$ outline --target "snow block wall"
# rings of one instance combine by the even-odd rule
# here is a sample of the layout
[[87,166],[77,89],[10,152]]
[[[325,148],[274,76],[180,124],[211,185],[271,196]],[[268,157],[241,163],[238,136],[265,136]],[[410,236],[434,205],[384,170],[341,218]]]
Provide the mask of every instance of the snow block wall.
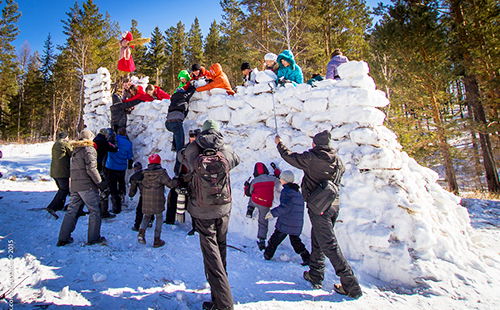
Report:
[[[184,124],[185,131],[201,127],[206,119],[220,120],[222,133],[227,141],[241,157],[241,164],[231,172],[233,207],[230,230],[256,239],[257,223],[244,217],[248,200],[243,193],[243,183],[252,174],[255,162],[277,163],[280,168],[293,170],[298,184],[303,172],[293,168],[281,159],[274,143],[276,133],[273,112],[273,100],[276,108],[278,131],[286,146],[299,153],[311,148],[313,134],[325,130],[332,130],[332,144],[345,164],[346,170],[342,180],[339,216],[335,227],[338,240],[344,253],[355,268],[384,281],[413,286],[432,286],[453,272],[457,275],[470,268],[480,270],[483,263],[491,264],[491,260],[474,254],[474,244],[471,240],[472,230],[466,209],[459,205],[460,199],[443,189],[436,182],[439,176],[430,169],[421,166],[402,151],[395,134],[382,125],[386,116],[379,108],[390,104],[383,91],[377,90],[366,63],[353,61],[337,68],[342,80],[326,80],[316,83],[314,88],[307,84],[280,86],[273,95],[268,83],[276,78],[267,71],[257,73],[257,80],[260,84],[246,88],[239,86],[236,96],[227,96],[225,91],[219,89],[195,94],[190,103],[190,111]],[[150,154],[158,152],[171,176],[174,164],[174,154],[171,150],[172,134],[166,130],[164,124],[170,100],[140,103],[129,116],[128,132],[134,147],[134,157],[145,165]],[[109,127],[109,91],[106,70],[101,68],[97,75],[86,76],[86,83],[90,100],[85,108],[85,125],[96,134],[101,127]],[[306,223],[302,235],[310,238],[310,224],[306,214]],[[268,238],[274,229],[274,222],[269,225]]]

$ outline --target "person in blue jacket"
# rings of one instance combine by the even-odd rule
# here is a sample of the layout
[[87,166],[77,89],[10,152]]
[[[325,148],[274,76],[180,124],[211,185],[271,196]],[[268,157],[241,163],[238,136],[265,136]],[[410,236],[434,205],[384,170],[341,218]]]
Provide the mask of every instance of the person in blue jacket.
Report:
[[113,204],[112,211],[113,213],[117,214],[121,212],[121,203],[122,205],[121,196],[125,196],[125,176],[126,170],[132,168],[132,159],[133,157],[132,144],[127,136],[126,128],[120,127],[117,133],[116,140],[117,152],[113,153],[108,153],[108,157],[105,164],[106,172],[106,178],[109,186],[112,204]]
[[302,70],[296,63],[294,57],[293,53],[289,50],[285,50],[278,56],[277,60],[279,67],[277,75],[277,83],[282,84],[287,82],[291,82],[295,84],[302,84],[304,80]]
[[266,219],[278,217],[275,227],[275,231],[269,240],[264,252],[264,258],[269,261],[274,255],[277,248],[288,235],[291,243],[295,252],[300,255],[303,261],[302,265],[309,265],[310,254],[299,237],[302,231],[304,220],[304,204],[303,197],[299,189],[299,185],[294,183],[294,174],[289,169],[280,173],[280,181],[283,187],[280,198],[280,205],[273,209],[266,215]]

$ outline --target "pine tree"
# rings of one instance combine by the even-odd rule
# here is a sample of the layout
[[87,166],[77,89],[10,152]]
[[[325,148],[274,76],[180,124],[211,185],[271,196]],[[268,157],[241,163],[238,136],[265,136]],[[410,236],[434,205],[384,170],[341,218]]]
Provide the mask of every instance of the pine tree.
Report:
[[222,17],[221,25],[223,53],[221,63],[223,70],[227,75],[232,86],[239,83],[241,76],[241,65],[245,58],[246,50],[243,40],[243,26],[242,24],[244,16],[240,1],[236,0],[221,0],[220,3],[224,13]]
[[197,63],[201,64],[204,60],[203,47],[203,38],[199,23],[198,18],[196,17],[187,36],[186,58],[188,65],[193,65],[191,64]]
[[[401,104],[400,112],[414,114],[414,117],[427,123],[427,132],[436,136],[435,146],[439,147],[450,191],[458,194],[459,190],[452,159],[452,149],[447,140],[453,135],[452,130],[454,126],[447,108],[452,98],[449,92],[449,86],[453,81],[452,65],[448,46],[448,28],[438,10],[438,3],[429,1],[424,5],[414,5],[399,2],[388,8],[387,14],[373,32],[374,40],[385,44],[373,45],[380,50],[374,50],[374,53],[390,55],[391,62],[398,70],[394,72],[395,76],[392,82],[392,105]],[[420,122],[416,127],[420,130],[425,129]]]
[[41,69],[43,77],[44,86],[42,90],[43,94],[42,98],[47,107],[50,106],[51,110],[50,124],[52,139],[55,140],[57,132],[57,129],[55,125],[55,93],[53,79],[53,73],[54,65],[56,58],[54,47],[52,42],[50,32],[45,40],[43,54],[41,58]]
[[166,79],[166,88],[169,89],[174,90],[179,83],[178,76],[179,72],[187,67],[186,61],[184,56],[187,43],[187,37],[185,31],[185,27],[182,22],[178,22],[176,27],[171,27],[165,31],[165,36],[167,44],[166,46],[167,60],[167,69],[165,73]]
[[205,61],[207,69],[213,64],[221,61],[221,50],[222,46],[221,41],[220,28],[215,19],[211,24],[204,46]]
[[159,28],[156,26],[151,34],[151,40],[148,45],[148,49],[146,53],[144,61],[145,65],[143,71],[145,75],[149,76],[151,82],[157,85],[162,86],[165,84],[161,78],[163,75],[163,71],[166,65],[167,60],[166,55],[166,44],[165,39]]
[[12,0],[6,0],[2,12],[0,23],[0,85],[2,85],[0,93],[0,136],[6,137],[6,130],[11,121],[11,117],[9,105],[12,101],[12,97],[16,95],[17,88],[16,81],[16,77],[18,74],[18,68],[15,60],[16,58],[15,49],[12,43],[20,32],[16,24],[19,20],[21,14],[18,10],[18,5]]

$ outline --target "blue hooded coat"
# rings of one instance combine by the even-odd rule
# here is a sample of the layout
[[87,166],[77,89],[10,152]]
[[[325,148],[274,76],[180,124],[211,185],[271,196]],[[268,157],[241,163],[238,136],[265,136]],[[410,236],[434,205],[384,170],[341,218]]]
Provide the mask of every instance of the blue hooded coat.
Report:
[[[294,56],[292,52],[288,50],[284,50],[277,58],[277,62],[279,65],[277,76],[277,81],[282,77],[291,81],[298,84],[302,84],[304,81],[303,74],[301,68],[295,63]],[[281,62],[282,58],[290,64],[287,68]]]
[[105,167],[112,170],[124,171],[127,170],[127,164],[129,159],[130,161],[133,157],[132,144],[127,136],[118,135],[116,136],[117,142],[117,152],[113,153],[109,152],[108,156]]

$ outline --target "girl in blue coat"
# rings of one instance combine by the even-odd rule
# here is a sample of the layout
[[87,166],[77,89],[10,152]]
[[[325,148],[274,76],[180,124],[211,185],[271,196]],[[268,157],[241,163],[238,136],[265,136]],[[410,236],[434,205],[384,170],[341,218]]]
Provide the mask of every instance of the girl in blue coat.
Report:
[[280,173],[280,181],[283,186],[280,198],[280,205],[273,209],[266,215],[266,219],[274,217],[278,218],[275,226],[275,230],[268,242],[268,245],[265,249],[264,258],[269,261],[273,256],[277,248],[288,235],[291,243],[295,252],[300,255],[303,261],[302,265],[308,265],[310,254],[299,237],[302,231],[304,214],[304,205],[303,198],[298,185],[294,183],[294,176],[293,172],[287,170]]
[[277,60],[279,67],[277,74],[277,83],[282,83],[287,80],[295,84],[302,84],[304,80],[302,71],[300,67],[296,64],[293,53],[289,50],[285,50],[278,56]]

